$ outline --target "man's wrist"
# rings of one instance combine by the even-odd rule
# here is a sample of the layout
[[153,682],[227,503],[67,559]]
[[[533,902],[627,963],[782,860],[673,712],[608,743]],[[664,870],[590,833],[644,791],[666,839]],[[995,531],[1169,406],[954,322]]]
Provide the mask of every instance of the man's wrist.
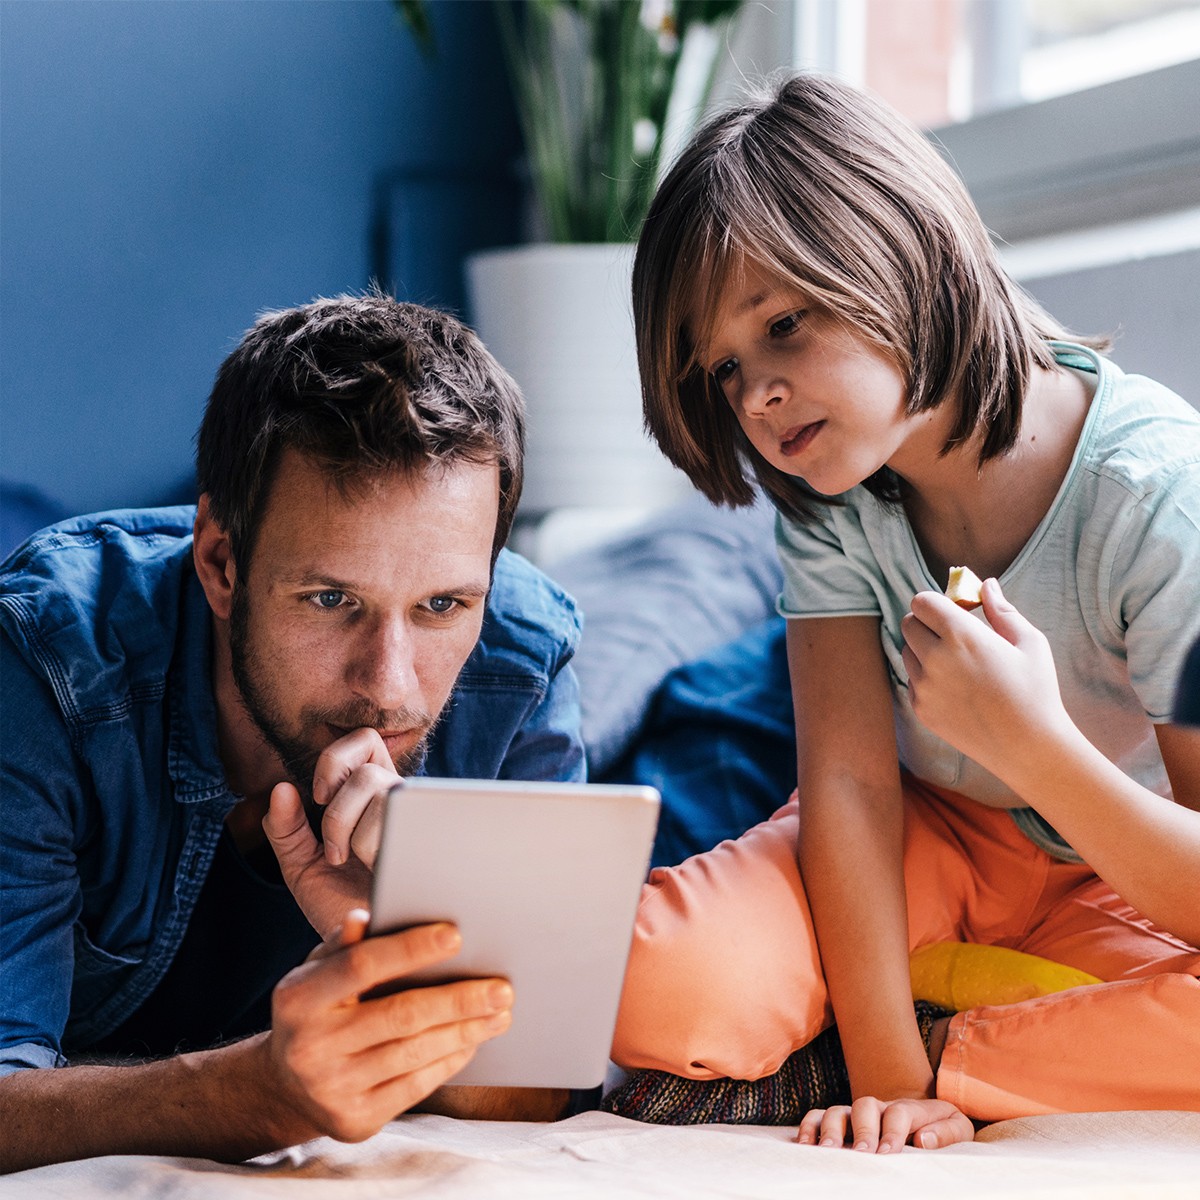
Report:
[[506,1121],[553,1121],[572,1114],[567,1111],[571,1101],[569,1089],[464,1086],[449,1085],[440,1088],[414,1107],[415,1111],[464,1119]]

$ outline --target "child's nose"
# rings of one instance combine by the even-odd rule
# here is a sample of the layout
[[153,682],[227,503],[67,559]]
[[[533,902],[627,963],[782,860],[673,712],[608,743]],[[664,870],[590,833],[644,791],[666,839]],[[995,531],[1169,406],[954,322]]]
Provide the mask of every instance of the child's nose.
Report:
[[790,391],[786,381],[775,375],[764,375],[761,379],[751,380],[743,398],[742,406],[745,413],[752,417],[763,417],[770,409],[779,407]]

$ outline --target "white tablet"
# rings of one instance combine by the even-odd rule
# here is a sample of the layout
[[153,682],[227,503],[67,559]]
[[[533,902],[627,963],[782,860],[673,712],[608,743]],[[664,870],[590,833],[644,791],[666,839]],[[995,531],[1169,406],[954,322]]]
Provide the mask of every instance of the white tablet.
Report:
[[455,959],[400,982],[426,984],[473,977],[500,976],[510,979],[515,995],[510,1030],[480,1046],[471,1062],[449,1082],[459,1084],[590,1089],[604,1080],[641,886],[647,874],[660,800],[653,787],[411,778],[396,785],[389,794],[373,888],[371,935],[444,919],[457,923],[464,945]]

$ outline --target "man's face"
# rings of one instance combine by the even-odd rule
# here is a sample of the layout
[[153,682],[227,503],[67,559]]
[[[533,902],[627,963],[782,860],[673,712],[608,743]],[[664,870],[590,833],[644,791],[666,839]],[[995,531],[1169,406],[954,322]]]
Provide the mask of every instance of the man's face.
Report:
[[244,708],[309,804],[314,767],[323,749],[354,728],[373,727],[381,734],[399,773],[409,773],[420,760],[427,740],[480,633],[490,579],[492,543],[498,515],[498,471],[495,465],[456,464],[415,475],[387,474],[344,493],[310,460],[288,450],[273,482],[248,569],[238,574],[229,624],[233,670]]

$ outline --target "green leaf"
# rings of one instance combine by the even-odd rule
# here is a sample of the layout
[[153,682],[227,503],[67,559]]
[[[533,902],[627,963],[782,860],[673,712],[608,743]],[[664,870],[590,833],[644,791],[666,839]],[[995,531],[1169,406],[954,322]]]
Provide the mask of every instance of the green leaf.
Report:
[[435,41],[426,0],[393,0],[393,4],[400,17],[408,27],[422,53],[428,57],[432,57],[436,51]]

